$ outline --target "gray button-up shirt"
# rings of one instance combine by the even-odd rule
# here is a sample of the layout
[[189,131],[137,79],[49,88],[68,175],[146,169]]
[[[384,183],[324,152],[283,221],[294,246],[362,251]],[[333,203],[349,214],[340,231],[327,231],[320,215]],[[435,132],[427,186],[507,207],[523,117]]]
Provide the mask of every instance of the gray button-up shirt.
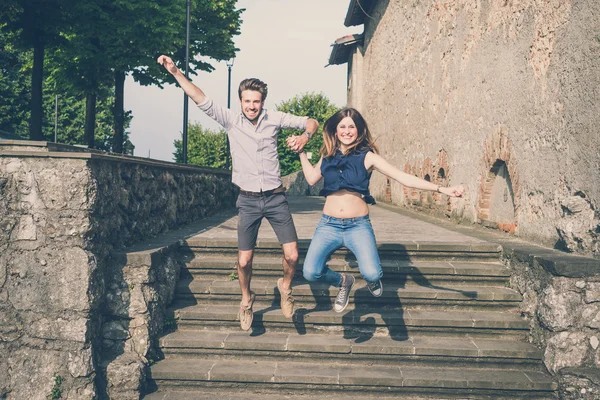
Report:
[[277,136],[280,128],[306,129],[308,117],[304,116],[296,116],[282,112],[262,109],[256,127],[245,116],[242,112],[236,113],[229,109],[215,103],[207,97],[204,102],[197,104],[199,108],[224,127],[228,134],[232,159],[232,182],[244,190],[256,192],[271,190],[278,187],[282,184],[280,173],[280,167],[277,149]]

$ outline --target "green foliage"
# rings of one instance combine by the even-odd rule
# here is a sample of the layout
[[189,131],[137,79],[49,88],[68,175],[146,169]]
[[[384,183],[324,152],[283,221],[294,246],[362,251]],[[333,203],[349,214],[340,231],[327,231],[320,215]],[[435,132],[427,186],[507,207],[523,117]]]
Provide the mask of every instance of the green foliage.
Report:
[[[85,105],[85,96],[81,94],[77,96],[58,96],[58,130],[57,140],[59,143],[84,145]],[[112,142],[114,125],[113,112],[114,96],[105,94],[97,99],[96,113],[95,138],[95,148],[106,151],[112,151]],[[51,93],[47,93],[44,97],[44,107],[48,118],[44,118],[44,124],[43,129],[46,140],[53,141],[54,133],[55,96]],[[125,138],[126,148],[128,149],[127,153],[133,154],[133,145],[129,140],[129,133],[125,132]],[[130,110],[126,114],[125,128],[128,129],[132,118]]]
[[[190,74],[195,74],[194,69],[211,72],[214,68],[205,60],[209,57],[218,60],[227,60],[235,56],[235,52],[240,49],[235,48],[232,37],[240,34],[241,16],[244,9],[236,9],[237,0],[192,0],[190,24],[191,28],[190,37],[190,54],[202,55],[202,57],[190,57]],[[171,54],[173,59],[182,70],[185,57],[185,35],[179,35],[176,44],[177,50]],[[174,83],[174,78],[169,74],[165,74],[169,82]],[[185,2],[180,2],[184,7],[181,15],[185,16]],[[181,23],[181,27],[185,27],[185,21]],[[178,33],[181,28],[177,25]]]
[[[0,106],[0,123],[10,132],[23,133],[27,125],[32,137],[47,139],[47,122],[51,117],[46,99],[52,90],[62,98],[82,99],[85,95],[96,96],[99,104],[111,97],[117,106],[112,106],[109,125],[116,140],[115,148],[119,149],[130,115],[123,118],[122,103],[123,77],[130,73],[135,80],[144,85],[176,81],[155,62],[159,53],[171,55],[180,65],[184,62],[186,2],[165,0],[46,0],[42,2],[31,0],[4,0],[0,5],[0,87],[2,94],[11,94]],[[234,57],[236,50],[232,37],[240,33],[242,9],[236,9],[237,0],[191,0],[190,67],[209,71],[214,68],[207,62],[208,58],[223,60]],[[87,115],[88,134],[96,133],[90,131],[105,123],[101,115]],[[32,86],[31,76],[43,77],[43,83]],[[103,148],[112,147],[102,138],[95,147]],[[13,85],[6,91],[7,82],[17,81],[25,86]],[[125,148],[132,148],[125,135]],[[29,80],[21,79],[24,74],[29,74]],[[33,63],[33,49],[38,56]]]
[[31,78],[24,79],[24,75],[30,71],[30,66],[32,59],[32,52],[23,52],[14,47],[14,35],[0,31],[0,92],[2,96],[0,103],[0,130],[12,133],[19,134],[24,137],[27,137],[29,114],[29,99],[31,91]]
[[[227,137],[224,129],[217,132],[204,128],[197,124],[190,124],[188,131],[188,164],[217,168],[225,168],[227,160],[230,156],[227,150]],[[322,124],[339,109],[332,104],[326,96],[322,94],[309,93],[300,95],[278,105],[277,110],[301,116],[308,116],[318,121],[320,126],[318,131],[305,147],[305,151],[312,152],[312,162],[316,163],[319,158],[319,151],[322,145]],[[285,140],[288,136],[300,134],[304,131],[282,129],[278,137],[278,151],[282,176],[298,171],[301,167],[298,155],[289,149]],[[183,159],[182,150],[182,140],[175,140],[174,161],[181,163]]]
[[59,375],[55,375],[54,378],[54,384],[50,394],[48,397],[51,400],[57,400],[61,398],[62,398],[62,388],[63,378]]
[[11,44],[17,49],[24,51],[33,51],[31,74],[31,93],[29,129],[29,135],[32,140],[43,140],[42,126],[43,112],[42,96],[44,57],[45,52],[58,46],[62,43],[61,30],[69,26],[68,15],[69,4],[70,0],[49,0],[41,2],[32,0],[5,0],[0,3],[0,29],[4,32],[9,34],[8,38],[12,40]]
[[232,281],[240,279],[239,278],[239,277],[237,273],[235,272],[233,272],[228,275],[228,280]]
[[[14,47],[10,38],[10,34],[0,32],[0,92],[3,98],[0,104],[0,130],[26,137],[28,130],[28,123],[30,118],[31,72],[33,55],[32,51],[21,51]],[[54,141],[56,97],[58,93],[58,102],[57,141],[61,143],[75,145],[83,145],[84,126],[85,120],[85,96],[81,93],[69,94],[59,86],[53,78],[52,71],[57,68],[56,61],[54,57],[46,57],[44,69],[49,72],[43,82],[43,112],[42,126],[43,140]],[[114,99],[109,90],[105,90],[98,95],[95,136],[96,148],[107,151],[112,151],[113,122],[113,107]],[[131,112],[127,112],[125,118],[125,129],[128,129],[132,118]],[[128,139],[129,133],[125,132],[125,139],[126,147],[132,152],[134,147]]]
[[[225,131],[221,130],[217,132],[202,127],[201,125],[192,123],[188,127],[188,163],[196,165],[222,169],[225,168],[229,155],[227,151],[227,135]],[[183,162],[182,140],[174,140],[175,149],[174,156],[174,161],[179,163]]]
[[[319,130],[307,144],[305,147],[305,152],[312,152],[311,162],[314,164],[319,161],[319,151],[323,143],[322,132],[322,127],[325,121],[332,115],[340,109],[331,103],[329,99],[322,93],[306,93],[294,97],[289,100],[277,105],[277,110],[300,116],[308,116],[319,122]],[[282,129],[278,137],[278,151],[281,168],[281,174],[286,175],[301,170],[301,166],[298,155],[289,149],[286,143],[286,139],[288,136],[301,134],[303,131],[287,129]]]

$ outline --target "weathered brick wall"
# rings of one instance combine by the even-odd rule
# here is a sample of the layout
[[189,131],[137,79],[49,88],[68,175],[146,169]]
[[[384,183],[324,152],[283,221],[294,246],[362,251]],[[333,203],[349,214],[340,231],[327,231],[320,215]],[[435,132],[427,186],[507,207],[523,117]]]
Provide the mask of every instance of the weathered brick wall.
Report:
[[[597,210],[600,205],[600,114],[598,107],[600,100],[600,2],[593,0],[538,0],[504,1],[455,0],[413,1],[379,0],[365,19],[365,41],[361,63],[354,63],[362,82],[353,82],[348,97],[350,103],[355,102],[364,114],[384,156],[400,169],[442,183],[465,185],[468,191],[465,199],[439,202],[422,194],[404,190],[394,181],[388,187],[385,177],[375,173],[370,186],[379,199],[384,199],[387,189],[393,202],[428,209],[511,231],[544,244],[588,255],[600,256],[598,237],[600,219]],[[508,174],[502,178],[504,187],[496,181],[499,172]],[[361,90],[360,100],[352,90]],[[441,168],[445,178],[436,175]]]
[[119,255],[125,247],[157,235],[234,204],[236,192],[228,172],[175,165],[130,157],[107,156],[71,148],[52,153],[45,144],[33,144],[28,147],[4,146],[0,150],[0,397],[11,399],[46,399],[54,389],[61,391],[63,399],[91,399],[96,397],[138,398],[145,365],[151,355],[153,342],[162,328],[165,308],[172,298],[179,267],[172,248],[135,258]]

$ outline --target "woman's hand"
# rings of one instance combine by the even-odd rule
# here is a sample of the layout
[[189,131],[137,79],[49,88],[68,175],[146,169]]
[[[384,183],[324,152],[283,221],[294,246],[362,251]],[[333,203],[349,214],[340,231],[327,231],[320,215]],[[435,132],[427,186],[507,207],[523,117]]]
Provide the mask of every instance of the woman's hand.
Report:
[[157,60],[157,62],[163,66],[167,71],[173,75],[177,73],[178,69],[175,64],[170,57],[163,55],[161,55]]
[[448,187],[439,187],[439,192],[447,195],[453,197],[462,197],[465,191],[464,187],[459,185],[460,186]]
[[289,136],[286,140],[288,147],[293,151],[297,153],[300,153],[304,148],[308,141],[308,137],[306,135],[302,134],[302,135],[293,136]]

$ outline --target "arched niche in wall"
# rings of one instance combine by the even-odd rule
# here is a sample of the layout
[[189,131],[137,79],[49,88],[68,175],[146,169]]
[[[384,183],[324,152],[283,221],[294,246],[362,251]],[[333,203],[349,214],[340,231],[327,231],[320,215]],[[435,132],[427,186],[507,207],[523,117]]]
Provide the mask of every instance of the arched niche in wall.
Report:
[[510,232],[516,232],[518,225],[518,212],[520,204],[519,176],[506,127],[500,125],[488,138],[485,143],[484,156],[484,169],[481,177],[477,210],[479,222],[484,225]]
[[[429,156],[423,162],[421,167],[422,179],[431,182],[431,177],[434,173],[434,166]],[[429,206],[434,203],[434,200],[431,191],[422,190],[420,194],[420,199],[421,205],[425,206]]]
[[437,181],[440,182],[441,182],[445,181],[446,177],[446,174],[444,168],[440,168],[438,171],[437,177]]
[[[435,171],[435,179],[432,181],[436,184],[442,186],[448,186],[449,182],[449,170],[448,155],[444,149],[440,149],[437,154],[436,161],[437,171]],[[437,207],[443,209],[446,216],[451,216],[452,212],[452,202],[450,197],[443,195],[439,193],[433,193],[433,201],[436,203]]]
[[503,160],[496,160],[490,169],[483,190],[479,205],[479,218],[483,224],[490,225],[509,232],[514,232],[516,228],[516,211],[514,190],[508,166]]

